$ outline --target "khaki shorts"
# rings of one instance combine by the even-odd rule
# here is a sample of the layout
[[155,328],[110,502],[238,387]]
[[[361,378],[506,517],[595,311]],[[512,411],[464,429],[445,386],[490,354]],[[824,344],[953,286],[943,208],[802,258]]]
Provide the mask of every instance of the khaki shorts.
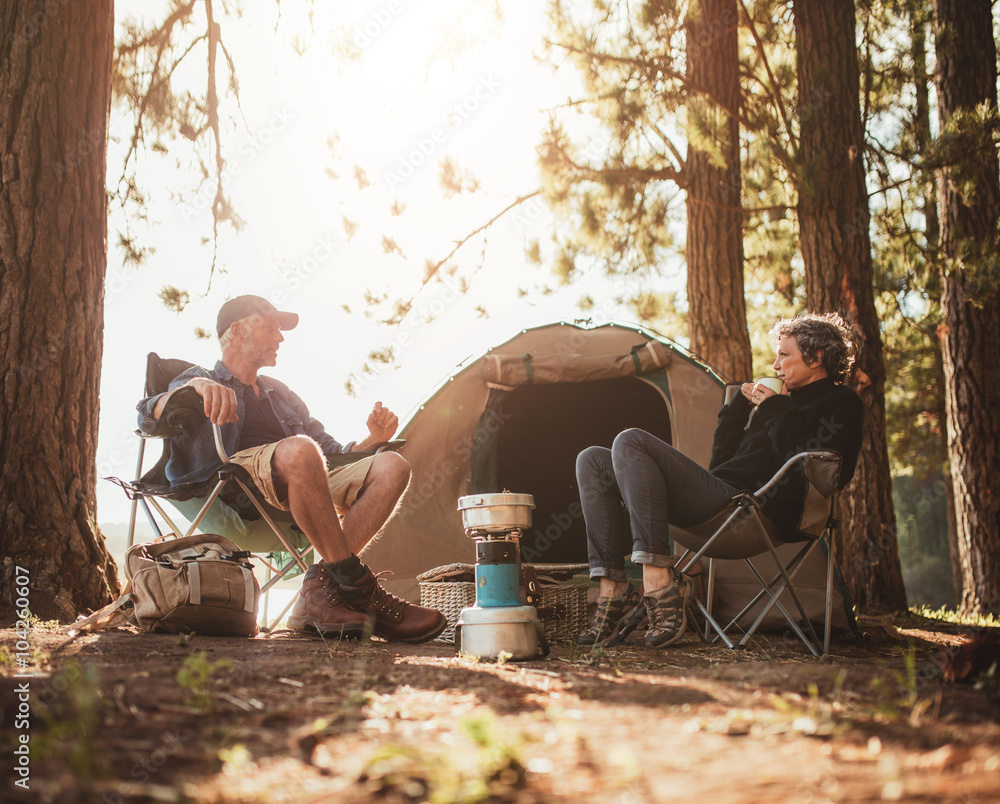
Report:
[[[272,457],[279,441],[237,452],[230,458],[230,462],[244,468],[249,474],[252,480],[268,504],[285,511],[289,510],[287,499],[280,499],[276,491],[272,467]],[[343,514],[355,503],[375,456],[368,456],[355,462],[328,470],[328,485],[332,502],[338,513]]]

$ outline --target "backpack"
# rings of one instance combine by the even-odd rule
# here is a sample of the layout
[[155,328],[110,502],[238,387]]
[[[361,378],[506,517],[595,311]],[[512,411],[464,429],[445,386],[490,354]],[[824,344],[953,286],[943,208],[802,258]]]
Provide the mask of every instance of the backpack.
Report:
[[249,560],[250,554],[225,537],[211,534],[198,534],[190,536],[134,545],[127,552],[125,558],[126,585],[119,599],[89,616],[81,618],[63,630],[73,634],[132,624],[147,633],[194,633],[207,636],[254,636],[257,632],[257,618],[260,589]]

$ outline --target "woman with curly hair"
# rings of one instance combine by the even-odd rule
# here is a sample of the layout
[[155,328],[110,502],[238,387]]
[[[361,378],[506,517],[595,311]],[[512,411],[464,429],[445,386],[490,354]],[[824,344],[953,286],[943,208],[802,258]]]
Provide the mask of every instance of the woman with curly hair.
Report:
[[[669,525],[690,526],[710,518],[742,491],[753,492],[765,485],[791,455],[807,450],[833,450],[841,454],[840,485],[842,489],[852,478],[862,439],[863,405],[856,392],[844,385],[854,361],[854,347],[848,327],[838,314],[805,314],[777,322],[769,332],[777,350],[773,368],[783,385],[779,393],[762,383],[744,382],[719,414],[708,470],[663,441],[640,429],[625,430],[616,437],[611,448],[589,447],[580,453],[575,467],[587,531],[591,578],[599,578],[600,596],[593,624],[576,638],[579,645],[594,645],[607,642],[639,598],[624,569],[625,555],[642,567],[644,598],[648,620],[645,645],[659,648],[676,642],[685,631],[687,603],[692,593],[690,580],[675,569],[669,543]],[[774,488],[762,507],[778,538],[792,537],[802,512],[805,479],[799,473]]]

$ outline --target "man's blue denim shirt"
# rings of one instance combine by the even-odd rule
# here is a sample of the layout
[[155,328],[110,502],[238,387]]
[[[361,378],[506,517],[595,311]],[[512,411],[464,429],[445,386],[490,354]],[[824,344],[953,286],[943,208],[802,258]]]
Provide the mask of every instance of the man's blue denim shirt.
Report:
[[[312,417],[303,401],[282,382],[258,375],[257,385],[266,396],[286,435],[306,434],[315,441],[326,456],[347,453],[354,442],[342,445],[326,432],[321,422]],[[195,439],[177,435],[171,439],[171,455],[164,470],[172,487],[189,483],[203,483],[213,477],[222,464],[216,452],[211,425],[206,417]],[[229,370],[222,362],[218,361],[212,371],[195,366],[177,376],[169,385],[170,392],[197,377],[208,378],[233,389],[237,398],[237,422],[220,426],[224,448],[229,456],[237,452],[245,410],[243,396],[245,386]],[[161,394],[143,399],[137,406],[140,431],[152,433],[157,425],[152,413]]]

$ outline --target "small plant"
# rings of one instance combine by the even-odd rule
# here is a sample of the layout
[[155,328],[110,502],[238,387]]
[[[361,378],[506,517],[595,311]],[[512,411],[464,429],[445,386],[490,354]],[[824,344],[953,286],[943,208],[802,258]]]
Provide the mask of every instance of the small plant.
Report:
[[50,761],[67,761],[79,779],[91,779],[101,776],[106,769],[102,759],[94,750],[101,725],[101,712],[106,703],[101,693],[97,666],[91,663],[81,666],[69,661],[62,670],[52,678],[51,693],[44,695],[38,711],[46,726],[44,733],[37,738],[38,754]]
[[933,609],[925,605],[912,608],[912,612],[918,616],[963,625],[994,628],[1000,626],[1000,618],[992,614],[966,614],[944,607]]
[[[6,646],[0,646],[0,667],[26,667],[23,663],[23,658],[19,661],[18,655],[13,652]],[[48,664],[51,655],[37,647],[31,646],[27,666],[43,667]]]
[[912,642],[907,648],[901,650],[903,658],[903,670],[892,671],[891,682],[884,678],[876,678],[871,681],[871,689],[879,695],[879,702],[876,708],[878,714],[889,719],[895,719],[905,714],[911,722],[917,723],[933,702],[931,698],[920,699],[918,690],[921,674],[917,662],[917,648]]
[[488,801],[509,800],[511,789],[524,786],[525,770],[518,748],[505,740],[497,732],[495,721],[489,717],[460,719],[459,726],[468,740],[453,746],[447,753],[428,748],[396,744],[383,745],[370,757],[359,779],[370,792],[383,794],[400,793],[411,799],[426,801],[430,804],[475,804]]
[[213,694],[216,684],[214,676],[218,671],[232,668],[232,661],[225,659],[214,662],[208,660],[206,651],[202,650],[187,657],[183,665],[177,674],[177,681],[180,686],[188,690],[191,694],[188,703],[198,709],[207,712],[213,710],[215,703]]

